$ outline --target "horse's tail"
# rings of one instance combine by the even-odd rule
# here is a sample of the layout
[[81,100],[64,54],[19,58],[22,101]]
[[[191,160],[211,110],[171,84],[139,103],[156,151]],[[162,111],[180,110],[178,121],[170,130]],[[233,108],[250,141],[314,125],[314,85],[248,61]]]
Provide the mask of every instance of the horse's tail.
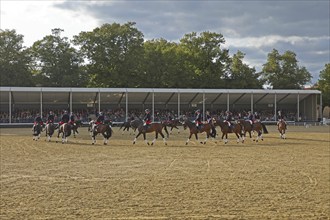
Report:
[[263,133],[266,134],[268,134],[269,133],[266,127],[262,122],[261,124],[263,129]]

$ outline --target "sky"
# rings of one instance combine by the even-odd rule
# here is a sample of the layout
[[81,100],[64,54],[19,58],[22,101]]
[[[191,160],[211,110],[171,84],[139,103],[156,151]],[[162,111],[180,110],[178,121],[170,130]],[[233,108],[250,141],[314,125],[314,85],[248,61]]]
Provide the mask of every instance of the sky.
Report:
[[299,67],[306,67],[313,77],[312,84],[318,81],[320,71],[324,69],[325,64],[330,62],[330,0],[324,0],[108,0],[104,1],[78,0],[39,0],[35,1],[25,0],[0,0],[0,30],[15,29],[17,33],[24,36],[24,45],[28,47],[38,40],[50,34],[52,29],[59,28],[64,30],[62,36],[68,37],[69,39],[83,31],[90,31],[104,24],[135,22],[136,28],[144,34],[144,39],[147,40],[163,38],[172,42],[178,42],[186,34],[193,32],[201,33],[207,31],[219,33],[223,35],[226,42],[223,46],[230,51],[231,56],[239,50],[245,54],[244,62],[258,71],[262,70],[262,65],[267,62],[267,54],[276,48],[281,54],[289,50],[295,52]]

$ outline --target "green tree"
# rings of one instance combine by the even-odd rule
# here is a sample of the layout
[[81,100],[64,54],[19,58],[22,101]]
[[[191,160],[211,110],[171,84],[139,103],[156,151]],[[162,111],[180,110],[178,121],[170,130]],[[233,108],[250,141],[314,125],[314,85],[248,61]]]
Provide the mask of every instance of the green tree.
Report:
[[33,65],[34,73],[35,77],[39,84],[43,86],[54,87],[81,87],[85,86],[86,82],[86,75],[82,70],[81,65],[83,61],[76,49],[72,47],[69,41],[66,37],[61,37],[62,29],[52,29],[52,34],[46,36],[41,40],[35,42],[30,49],[30,52],[33,59]]
[[30,58],[28,55],[27,51],[23,45],[23,35],[17,34],[15,30],[0,30],[0,86],[34,86],[30,69],[29,68]]
[[311,74],[307,70],[305,67],[299,67],[295,52],[290,51],[286,51],[282,56],[276,49],[272,49],[274,50],[268,54],[267,62],[263,66],[262,73],[264,78],[266,82],[274,88],[272,89],[301,89],[306,83],[310,82],[311,78]]
[[226,80],[228,83],[227,82],[228,87],[226,88],[245,89],[261,89],[263,84],[262,80],[259,80],[260,74],[256,73],[256,72],[255,68],[250,68],[246,63],[245,65],[243,61],[245,54],[240,51],[239,51],[235,54],[234,54],[231,60],[230,65],[230,70]]
[[318,82],[318,88],[322,93],[322,101],[323,106],[330,106],[330,63],[326,64],[323,70],[321,71],[319,76],[320,78]]
[[75,45],[79,46],[82,53],[87,61],[86,68],[90,79],[89,86],[94,87],[138,87],[139,85],[138,80],[141,73],[143,57],[143,34],[138,29],[134,27],[135,23],[129,22],[122,25],[116,23],[110,24],[104,24],[100,27],[96,28],[91,32],[81,32],[78,36],[74,36],[74,41]]
[[224,77],[227,70],[228,70],[229,56],[228,50],[222,49],[220,45],[225,43],[225,39],[221,34],[210,32],[202,32],[199,36],[194,32],[185,35],[180,41],[180,46],[185,54],[185,60],[186,70],[190,73],[193,84],[193,87],[212,88],[217,88],[225,86]]

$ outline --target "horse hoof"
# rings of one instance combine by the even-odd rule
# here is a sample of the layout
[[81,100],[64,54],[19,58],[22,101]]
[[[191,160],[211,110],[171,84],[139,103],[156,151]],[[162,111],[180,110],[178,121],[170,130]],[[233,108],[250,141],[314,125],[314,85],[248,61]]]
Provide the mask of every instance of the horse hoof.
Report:
[[188,145],[188,143],[185,143],[185,145]]
[[94,145],[94,143],[91,144]]
[[104,143],[104,145],[107,145],[107,143]]
[[155,143],[151,143],[152,147],[154,144]]

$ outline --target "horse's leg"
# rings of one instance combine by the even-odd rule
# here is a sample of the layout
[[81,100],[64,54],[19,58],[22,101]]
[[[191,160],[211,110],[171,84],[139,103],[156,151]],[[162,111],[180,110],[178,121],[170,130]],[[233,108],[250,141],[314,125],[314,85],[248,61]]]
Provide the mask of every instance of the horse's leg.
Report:
[[[160,132],[156,131],[155,134],[156,132],[155,137],[152,142],[151,144],[152,146],[155,142],[157,138],[158,140],[158,133]],[[163,135],[162,134],[162,136],[163,136]]]
[[210,134],[209,130],[207,133],[206,131],[206,138],[203,143],[204,144],[206,144],[207,141],[210,135]]
[[187,145],[190,140],[192,136],[192,134],[191,132],[185,144]]
[[240,141],[240,137],[238,133],[239,132],[235,132],[235,134],[237,137],[237,143],[241,142]]
[[96,141],[96,137],[94,136],[96,136],[94,132],[92,134],[92,145],[94,145]]
[[139,132],[135,138],[134,137],[133,144],[135,144],[137,139],[142,133],[143,132]]
[[150,145],[147,139],[146,138],[146,132],[144,132],[143,135],[144,141],[148,144],[146,145]]
[[228,132],[226,132],[225,135],[224,143],[227,144],[228,142]]
[[104,138],[104,145],[107,145],[107,139],[105,134],[104,133],[102,134]]
[[163,133],[161,131],[160,134],[162,137],[165,145],[167,145],[166,139]]

